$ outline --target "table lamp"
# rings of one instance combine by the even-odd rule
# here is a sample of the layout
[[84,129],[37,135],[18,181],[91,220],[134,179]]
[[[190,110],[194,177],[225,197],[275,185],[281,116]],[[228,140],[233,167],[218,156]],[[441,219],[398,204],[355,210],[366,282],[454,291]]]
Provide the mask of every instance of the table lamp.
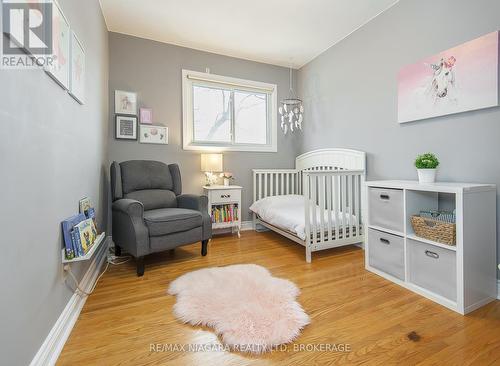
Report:
[[217,154],[211,153],[213,154],[201,154],[201,171],[205,172],[207,184],[209,186],[215,184],[217,181],[217,177],[213,172],[223,172],[223,154]]

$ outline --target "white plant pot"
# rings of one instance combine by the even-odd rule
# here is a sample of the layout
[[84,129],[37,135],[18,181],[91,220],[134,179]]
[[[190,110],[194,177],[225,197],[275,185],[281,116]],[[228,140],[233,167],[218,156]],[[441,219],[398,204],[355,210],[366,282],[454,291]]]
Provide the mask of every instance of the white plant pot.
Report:
[[228,178],[224,178],[223,181],[224,186],[229,186],[230,184],[230,180]]
[[417,169],[419,181],[419,183],[434,183],[435,181],[436,173],[436,169]]

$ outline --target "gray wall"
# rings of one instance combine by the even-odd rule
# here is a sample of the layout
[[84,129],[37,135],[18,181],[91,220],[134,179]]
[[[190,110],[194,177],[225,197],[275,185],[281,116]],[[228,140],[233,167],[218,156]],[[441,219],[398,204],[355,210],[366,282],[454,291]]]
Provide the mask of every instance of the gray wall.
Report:
[[[62,220],[78,211],[78,199],[89,196],[96,207],[100,227],[105,228],[107,189],[104,173],[107,163],[108,105],[108,35],[98,1],[59,0],[63,11],[86,49],[86,104],[81,106],[41,70],[25,71],[12,71],[0,70],[0,117],[1,121],[0,168],[0,202],[2,202],[1,237],[2,250],[0,267],[1,289],[0,363],[7,365],[27,365],[31,361],[74,292],[66,284],[61,262],[62,242],[60,224]],[[72,267],[80,278],[85,271],[86,266]]]
[[429,151],[435,152],[441,161],[438,176],[439,181],[458,181],[496,183],[500,187],[500,108],[492,108],[398,125],[397,120],[397,73],[400,67],[485,34],[500,29],[500,1],[494,0],[458,1],[454,0],[401,0],[399,3],[300,69],[298,74],[300,95],[305,99],[305,130],[301,151],[324,147],[342,147],[362,150],[368,153],[368,179],[416,179],[416,172],[412,162],[417,154]]
[[[204,72],[207,67],[215,74],[277,84],[278,88],[278,98],[283,98],[289,91],[289,71],[285,68],[213,54],[116,33],[109,33],[110,56],[109,109],[109,151],[111,160],[122,161],[133,159],[152,159],[171,163],[175,162],[180,165],[183,182],[183,192],[188,193],[201,193],[204,177],[200,170],[200,152],[186,151],[182,149],[182,91],[181,69],[187,69]],[[114,139],[114,89],[138,92],[138,105],[152,108],[154,122],[169,126],[169,145],[154,145]],[[248,210],[252,197],[252,168],[282,168],[293,167],[299,144],[299,135],[285,136],[278,131],[278,153],[224,152],[224,169],[233,173],[236,179],[235,184],[243,186],[243,220],[249,219]]]

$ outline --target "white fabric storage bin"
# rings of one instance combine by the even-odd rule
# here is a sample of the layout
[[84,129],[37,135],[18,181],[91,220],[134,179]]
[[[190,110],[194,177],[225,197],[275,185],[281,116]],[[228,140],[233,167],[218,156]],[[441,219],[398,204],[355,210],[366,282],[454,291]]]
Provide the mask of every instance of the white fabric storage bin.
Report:
[[404,280],[405,273],[404,262],[404,238],[373,229],[368,229],[369,251],[369,264],[373,267],[402,280]]
[[369,225],[378,226],[382,228],[403,233],[404,229],[404,215],[403,192],[402,190],[393,189],[371,188],[369,190]]
[[456,281],[457,277],[456,264],[456,251],[446,249],[432,245],[419,242],[407,238],[409,261],[409,272],[410,282],[414,284],[453,301],[457,300],[457,288]]

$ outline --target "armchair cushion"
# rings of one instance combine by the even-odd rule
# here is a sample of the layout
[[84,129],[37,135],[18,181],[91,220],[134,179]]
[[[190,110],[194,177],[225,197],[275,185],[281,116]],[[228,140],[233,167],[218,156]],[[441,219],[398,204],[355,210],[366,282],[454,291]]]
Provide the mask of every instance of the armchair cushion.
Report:
[[172,178],[169,167],[164,163],[156,161],[136,160],[122,162],[120,165],[123,194],[126,194],[134,191],[156,189],[170,190],[172,191],[174,187]]
[[177,202],[176,197],[173,191],[168,190],[156,189],[146,189],[132,192],[125,194],[125,197],[139,201],[144,205],[144,210],[150,210],[162,208],[166,208],[177,207]]
[[174,233],[181,232],[196,228],[202,226],[202,213],[194,210],[182,208],[165,208],[161,209],[157,209],[146,211],[144,213],[144,220],[149,230],[149,235],[152,237],[161,236]]

